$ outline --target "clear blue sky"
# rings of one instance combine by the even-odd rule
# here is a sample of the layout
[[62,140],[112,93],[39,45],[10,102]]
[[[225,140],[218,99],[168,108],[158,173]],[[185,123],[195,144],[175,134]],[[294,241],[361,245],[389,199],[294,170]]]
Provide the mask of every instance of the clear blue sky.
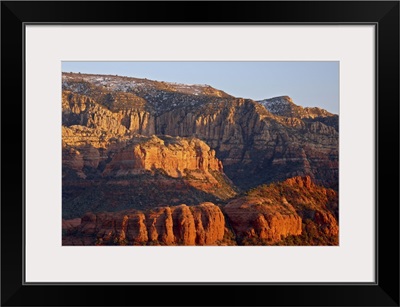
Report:
[[109,74],[142,78],[160,81],[194,84],[207,84],[237,97],[247,98],[258,100],[285,95],[290,96],[297,105],[312,107],[317,106],[336,114],[339,112],[339,62],[330,62],[62,62],[62,72],[75,72],[99,74]]

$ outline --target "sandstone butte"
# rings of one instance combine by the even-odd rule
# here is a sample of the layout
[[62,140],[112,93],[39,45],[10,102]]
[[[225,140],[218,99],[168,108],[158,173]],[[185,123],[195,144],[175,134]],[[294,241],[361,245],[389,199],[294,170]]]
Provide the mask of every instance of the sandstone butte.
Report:
[[63,163],[66,167],[75,171],[81,178],[85,179],[84,167],[98,168],[99,164],[107,159],[109,160],[105,168],[102,172],[102,176],[123,176],[133,174],[137,174],[158,169],[163,169],[167,175],[174,178],[183,177],[187,171],[215,171],[222,172],[223,168],[222,163],[216,158],[215,153],[207,144],[200,140],[195,138],[186,138],[163,136],[158,136],[145,137],[137,135],[132,137],[126,142],[121,141],[109,144],[110,153],[106,157],[104,154],[105,148],[98,144],[98,139],[93,136],[94,142],[85,136],[91,132],[79,127],[68,128],[63,127]]
[[63,245],[216,245],[221,244],[224,237],[225,229],[225,219],[223,214],[219,207],[211,203],[203,203],[196,206],[189,206],[183,205],[171,207],[158,207],[145,212],[134,210],[119,212],[88,213],[83,216],[79,224],[73,224],[68,221],[63,221],[63,226],[66,233],[63,237]]
[[333,190],[322,187],[314,184],[309,176],[301,177],[297,176],[286,180],[284,182],[261,186],[249,191],[246,196],[240,197],[233,200],[224,207],[224,211],[235,232],[239,242],[271,244],[276,243],[289,236],[298,236],[303,235],[302,240],[316,244],[316,243],[337,245],[339,231],[336,213],[337,205],[337,193]]
[[[68,215],[86,212],[100,207],[107,212],[107,204],[110,208],[125,209],[131,208],[142,209],[139,203],[148,208],[167,204],[186,203],[191,199],[190,205],[205,201],[212,201],[229,199],[237,195],[237,189],[224,173],[222,163],[215,155],[215,150],[211,149],[205,142],[195,138],[186,138],[163,136],[154,136],[149,137],[135,136],[124,142],[120,141],[113,143],[106,149],[94,146],[91,140],[87,140],[83,137],[70,137],[72,128],[64,128],[65,133],[63,153],[63,215]],[[101,199],[98,190],[107,192]],[[91,178],[86,178],[90,169]],[[72,135],[79,134],[75,131]]]
[[104,177],[112,174],[117,177],[122,175],[137,174],[158,169],[162,169],[169,177],[176,178],[184,177],[188,171],[201,171],[206,178],[214,182],[215,180],[208,171],[215,171],[222,172],[222,164],[215,156],[215,151],[210,149],[207,144],[197,139],[193,138],[188,139],[184,138],[163,137],[162,139],[154,135],[152,137],[125,147],[113,157],[110,163],[108,163],[103,173]]

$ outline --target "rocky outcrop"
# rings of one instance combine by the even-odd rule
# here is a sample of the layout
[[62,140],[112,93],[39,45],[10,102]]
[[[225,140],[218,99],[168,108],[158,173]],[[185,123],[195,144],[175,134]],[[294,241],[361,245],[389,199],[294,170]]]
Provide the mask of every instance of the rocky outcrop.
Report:
[[[126,134],[136,134],[151,135],[155,133],[155,128],[154,117],[144,109],[144,100],[141,98],[139,105],[137,102],[138,97],[131,95],[124,97],[119,93],[113,95],[93,92],[93,96],[100,100],[95,101],[92,97],[75,93],[68,91],[63,91],[62,100],[62,120],[64,126],[79,125],[94,129],[95,133],[105,132],[109,135],[114,136],[122,136]],[[110,104],[108,100],[112,100],[114,104]],[[121,107],[122,104],[126,107]],[[118,104],[117,108],[115,104]]]
[[181,138],[164,137],[160,138],[154,135],[150,138],[141,138],[139,141],[127,146],[113,156],[112,160],[107,165],[104,171],[104,176],[113,173],[114,176],[141,173],[158,169],[162,170],[167,175],[174,178],[184,177],[188,172],[193,171],[203,172],[204,176],[208,176],[210,171],[215,171],[222,172],[222,164],[215,156],[215,151],[211,149],[207,144],[195,138],[187,139]]
[[149,138],[142,138],[132,139],[129,145],[125,147],[114,155],[111,160],[106,166],[102,174],[105,177],[117,178],[121,176],[159,173],[170,178],[181,178],[187,185],[223,199],[227,199],[236,195],[236,190],[233,184],[224,173],[222,163],[216,158],[215,153],[206,143],[195,138],[186,138],[162,136],[158,137],[154,135]]
[[[203,203],[197,206],[190,207],[183,205],[172,207],[167,207],[155,208],[145,212],[134,210],[119,212],[88,213],[83,216],[80,224],[66,229],[67,233],[63,237],[63,245],[217,245],[221,244],[224,237],[225,227],[225,221],[224,216],[218,206],[211,203]],[[67,225],[70,221],[65,221],[63,224]]]
[[[108,140],[104,149],[98,141],[89,139],[81,139],[76,137],[65,137],[63,152],[63,214],[64,218],[78,217],[87,211],[98,211],[112,208],[116,210],[132,209],[141,209],[168,204],[175,205],[183,202],[189,205],[207,201],[213,202],[230,199],[237,194],[237,189],[231,181],[224,173],[222,163],[215,157],[215,151],[202,141],[195,138],[176,138],[165,136],[153,137],[133,136],[129,139]],[[63,128],[67,133],[72,128]]]
[[142,79],[113,76],[63,74],[63,124],[67,126],[82,125],[94,129],[95,133],[107,133],[108,137],[124,137],[136,134],[150,136],[154,134],[187,137],[196,137],[204,141],[215,151],[218,158],[223,164],[225,173],[241,188],[246,189],[265,183],[297,176],[307,175],[320,184],[337,189],[338,173],[338,117],[324,110],[317,108],[304,108],[295,105],[291,99],[283,97],[274,106],[288,105],[290,112],[279,112],[270,107],[268,111],[262,104],[249,99],[235,98],[209,86],[176,84]]
[[288,200],[294,207],[303,220],[307,220],[316,227],[317,236],[320,235],[334,238],[338,240],[339,229],[338,224],[338,194],[335,190],[325,188],[317,185],[312,181],[310,177],[306,176],[307,177],[298,177],[290,178],[279,184],[276,185],[282,192]]
[[281,96],[259,101],[258,102],[264,106],[267,110],[276,115],[281,116],[292,118],[298,118],[302,119],[307,118],[328,117],[333,116],[333,114],[323,109],[316,107],[306,107],[304,108],[295,104],[290,96]]
[[302,220],[293,207],[285,201],[277,202],[273,202],[267,198],[253,197],[248,196],[234,200],[227,204],[224,209],[239,240],[245,244],[258,244],[263,243],[272,244],[280,241],[284,238],[290,235],[300,235],[302,232]]
[[338,221],[333,208],[337,202],[337,192],[314,184],[309,176],[290,178],[283,182],[259,187],[248,192],[247,195],[233,200],[225,206],[224,211],[237,236],[239,242],[246,245],[263,244],[269,245],[283,241],[288,237],[298,236],[297,241],[287,241],[288,245],[296,243],[295,245],[338,245]]
[[222,101],[218,104],[208,104],[191,111],[183,110],[170,111],[159,116],[156,121],[156,131],[161,134],[186,136],[195,135],[216,150],[218,158],[222,161],[226,173],[236,184],[244,189],[250,188],[266,182],[281,180],[299,175],[303,176],[308,175],[321,184],[328,186],[333,186],[337,183],[338,175],[338,134],[335,129],[319,122],[306,122],[296,118],[296,122],[290,122],[285,118],[275,117],[269,113],[261,106],[250,100],[238,99],[232,99],[228,101]]

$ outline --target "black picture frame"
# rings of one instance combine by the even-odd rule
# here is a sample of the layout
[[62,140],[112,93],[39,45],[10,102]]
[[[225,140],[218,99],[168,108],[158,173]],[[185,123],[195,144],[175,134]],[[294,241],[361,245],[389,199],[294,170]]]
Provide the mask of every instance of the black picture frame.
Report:
[[[212,306],[399,306],[399,1],[257,1],[253,2],[231,1],[212,2],[126,1],[1,1],[1,10],[1,306]],[[238,24],[330,24],[372,24],[376,26],[376,166],[376,278],[376,282],[366,284],[354,283],[288,284],[239,283],[225,284],[213,283],[93,284],[52,284],[28,285],[24,283],[23,269],[24,265],[23,214],[25,181],[24,176],[25,141],[24,122],[24,26],[29,23],[58,24],[81,23],[130,23],[201,24],[205,23],[233,25]]]

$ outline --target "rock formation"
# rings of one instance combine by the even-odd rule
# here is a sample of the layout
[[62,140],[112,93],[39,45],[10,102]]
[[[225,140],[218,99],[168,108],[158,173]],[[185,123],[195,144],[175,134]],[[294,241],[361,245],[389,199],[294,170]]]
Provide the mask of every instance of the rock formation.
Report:
[[[79,74],[63,74],[63,125],[67,127],[80,125],[94,129],[95,133],[107,139],[114,137],[127,138],[134,134],[149,136],[154,134],[187,137],[196,137],[204,141],[215,151],[218,158],[223,163],[225,172],[237,186],[246,189],[262,184],[301,175],[307,175],[320,184],[337,189],[338,173],[338,117],[324,110],[317,108],[304,108],[297,106],[287,97],[275,99],[272,108],[270,99],[261,103],[249,99],[235,98],[223,92],[206,85],[186,85],[123,77]],[[276,111],[278,107],[290,106],[289,111],[281,112]]]
[[[294,177],[283,182],[258,187],[250,191],[244,196],[238,197],[230,201],[227,205],[218,207],[212,203],[203,203],[199,205],[189,206],[184,205],[157,207],[145,210],[137,210],[133,209],[111,212],[86,212],[82,217],[63,221],[63,245],[338,245],[338,238],[337,193],[333,190],[316,185],[312,181],[310,177]],[[229,240],[228,235],[234,236]]]
[[[217,201],[230,199],[237,194],[237,190],[229,178],[224,174],[222,164],[215,156],[215,151],[202,141],[195,138],[185,138],[162,136],[158,137],[153,135],[152,137],[135,136],[127,140],[107,141],[105,146],[95,138],[93,142],[91,138],[69,137],[64,138],[63,159],[63,216],[68,219],[80,216],[87,211],[138,209],[142,209],[169,204],[175,205],[184,202],[190,205],[205,201]],[[63,129],[69,133],[70,128]],[[78,131],[86,131],[88,128]]]
[[337,201],[337,193],[333,190],[315,185],[309,176],[290,178],[283,182],[258,187],[248,192],[246,196],[234,199],[225,206],[224,210],[231,225],[237,236],[239,242],[246,244],[265,244],[270,245],[281,241],[290,236],[299,236],[295,242],[299,245],[338,245],[338,240]]
[[169,176],[175,178],[184,177],[187,172],[194,171],[201,171],[208,175],[210,171],[222,171],[222,164],[215,156],[215,151],[210,149],[208,145],[201,141],[195,138],[187,139],[181,138],[164,137],[160,138],[154,135],[145,141],[135,142],[127,146],[113,156],[111,161],[107,165],[103,173],[106,176],[112,174],[116,176],[141,173],[157,169],[161,169]]
[[275,115],[293,118],[299,118],[301,119],[310,118],[312,119],[317,118],[330,117],[335,115],[323,109],[316,107],[306,107],[304,108],[295,104],[292,99],[288,96],[280,96],[269,99],[258,101],[260,104],[264,105],[266,109]]
[[63,237],[63,245],[219,245],[223,244],[225,229],[225,223],[224,216],[219,207],[211,203],[203,203],[199,205],[189,207],[185,205],[170,207],[158,207],[144,212],[133,210],[116,212],[86,213],[82,218],[80,224],[73,223],[70,221],[64,221],[63,226],[65,234]]
[[338,245],[338,159],[339,125],[338,116],[319,108],[305,108],[298,106],[287,96],[257,101],[235,97],[207,85],[188,85],[117,76],[63,73],[62,110],[62,180],[63,244],[72,245],[114,244],[202,245],[229,244],[221,241],[221,235],[240,245],[280,244],[285,245]]
[[290,235],[300,235],[302,232],[302,220],[293,207],[284,200],[273,202],[267,198],[254,197],[248,196],[249,197],[240,198],[233,200],[224,209],[238,238],[242,242],[256,244],[263,240],[270,244],[278,242]]

